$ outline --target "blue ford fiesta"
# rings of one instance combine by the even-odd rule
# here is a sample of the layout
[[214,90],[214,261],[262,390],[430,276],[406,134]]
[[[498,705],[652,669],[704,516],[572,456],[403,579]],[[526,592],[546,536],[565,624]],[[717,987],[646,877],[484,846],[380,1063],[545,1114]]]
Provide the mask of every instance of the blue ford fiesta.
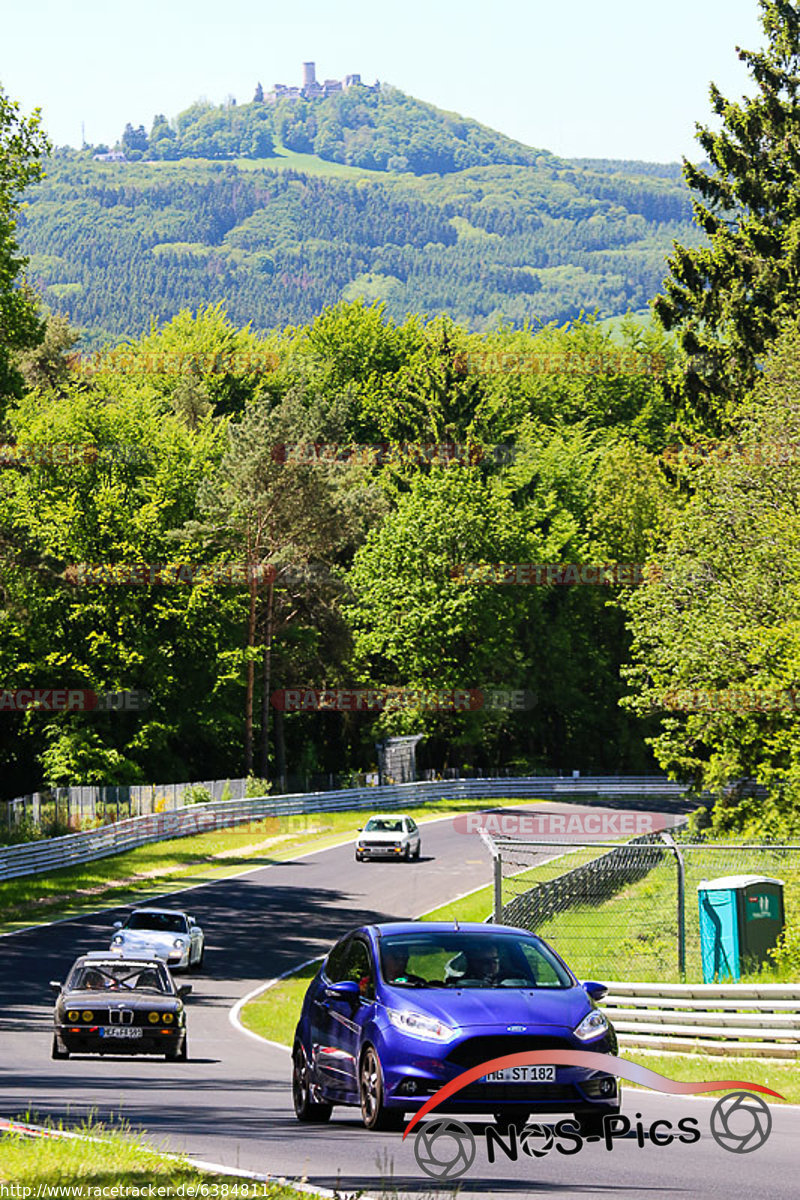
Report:
[[[613,1028],[594,1003],[607,993],[601,983],[580,983],[554,950],[536,936],[521,929],[492,925],[408,922],[365,926],[347,935],[333,947],[307,991],[293,1045],[293,1096],[296,1115],[303,1122],[327,1122],[335,1105],[360,1106],[364,1126],[373,1130],[401,1129],[405,1113],[416,1111],[433,1093],[467,1069],[504,1055],[535,1050],[580,1050],[615,1054],[618,1046]],[[618,1082],[613,1075],[575,1066],[539,1065],[507,1068],[469,1083],[441,1105],[441,1111],[467,1113],[490,1112],[501,1126],[513,1121],[519,1126],[535,1113],[570,1113],[579,1118],[584,1136],[601,1130],[603,1116],[619,1112]]]

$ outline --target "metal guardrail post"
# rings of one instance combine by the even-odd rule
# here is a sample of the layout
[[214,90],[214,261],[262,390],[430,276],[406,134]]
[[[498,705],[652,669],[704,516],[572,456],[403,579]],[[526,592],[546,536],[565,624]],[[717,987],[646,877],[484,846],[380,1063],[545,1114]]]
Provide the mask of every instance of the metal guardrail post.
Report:
[[502,899],[502,859],[498,850],[494,855],[493,868],[494,896],[493,911],[493,920],[495,924],[501,924],[503,904]]
[[671,849],[675,857],[677,872],[677,930],[678,952],[678,970],[681,981],[685,981],[686,973],[685,903],[685,865],[683,856],[670,833],[662,832],[661,836],[666,845]]

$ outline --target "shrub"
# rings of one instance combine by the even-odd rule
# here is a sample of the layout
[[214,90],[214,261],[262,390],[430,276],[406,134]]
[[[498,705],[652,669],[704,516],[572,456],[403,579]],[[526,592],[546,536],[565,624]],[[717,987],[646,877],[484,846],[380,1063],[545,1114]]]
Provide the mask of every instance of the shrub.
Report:
[[245,798],[255,798],[270,794],[273,785],[271,781],[251,775],[247,777],[245,788]]
[[213,802],[213,796],[206,788],[198,784],[191,784],[185,788],[182,794],[182,805],[205,804]]

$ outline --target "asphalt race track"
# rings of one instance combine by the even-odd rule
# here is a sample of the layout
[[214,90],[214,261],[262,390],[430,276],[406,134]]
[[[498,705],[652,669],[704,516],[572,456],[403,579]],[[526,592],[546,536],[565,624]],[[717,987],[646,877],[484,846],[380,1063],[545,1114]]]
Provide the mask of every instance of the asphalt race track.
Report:
[[[611,1197],[623,1200],[736,1198],[781,1200],[798,1195],[800,1108],[772,1107],[773,1127],[768,1142],[752,1154],[731,1153],[709,1136],[709,1116],[715,1100],[674,1098],[652,1092],[627,1090],[623,1109],[633,1122],[640,1113],[645,1127],[655,1120],[697,1116],[702,1137],[695,1144],[639,1145],[633,1132],[608,1151],[603,1144],[587,1145],[576,1155],[519,1156],[519,1160],[488,1163],[483,1138],[484,1120],[469,1120],[479,1146],[470,1173],[445,1188],[424,1174],[414,1158],[413,1135],[367,1133],[356,1110],[337,1109],[329,1126],[299,1126],[292,1111],[288,1053],[234,1030],[228,1017],[233,1004],[262,982],[324,951],[342,933],[369,920],[413,917],[492,879],[489,857],[478,836],[454,833],[451,818],[423,826],[423,855],[419,863],[355,863],[350,844],[170,895],[168,904],[187,907],[206,933],[206,966],[187,977],[195,989],[188,1002],[189,1062],[169,1064],[160,1059],[74,1057],[64,1062],[51,1061],[52,998],[47,981],[62,978],[78,953],[106,948],[117,909],[0,938],[0,1116],[78,1120],[92,1110],[101,1119],[116,1113],[149,1130],[158,1144],[207,1160],[259,1172],[307,1179],[312,1184],[375,1196],[388,1187],[419,1198],[456,1188],[469,1197]],[[731,1077],[762,1083],[757,1061],[731,1063]],[[548,804],[535,811],[567,811],[567,805]]]

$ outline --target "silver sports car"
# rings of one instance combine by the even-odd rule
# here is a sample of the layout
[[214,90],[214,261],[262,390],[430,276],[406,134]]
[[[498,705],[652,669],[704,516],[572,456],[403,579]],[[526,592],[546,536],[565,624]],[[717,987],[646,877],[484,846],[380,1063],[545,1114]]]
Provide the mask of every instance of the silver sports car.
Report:
[[171,969],[202,967],[204,956],[204,933],[191,915],[181,911],[149,907],[134,910],[124,922],[120,921],[114,923],[115,933],[111,940],[110,949],[126,955],[149,954],[165,960]]

